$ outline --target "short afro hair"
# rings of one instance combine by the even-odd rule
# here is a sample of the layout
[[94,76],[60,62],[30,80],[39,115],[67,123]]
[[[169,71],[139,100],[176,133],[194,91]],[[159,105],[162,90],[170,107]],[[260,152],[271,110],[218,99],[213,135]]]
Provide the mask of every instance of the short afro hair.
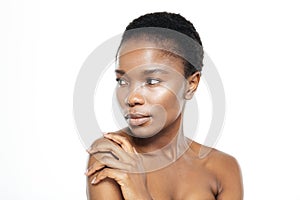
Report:
[[[156,12],[143,15],[133,20],[126,28],[122,38],[121,45],[126,41],[133,39],[141,38],[146,38],[156,42],[172,44],[172,47],[169,46],[168,48],[176,48],[175,52],[180,52],[181,58],[185,67],[184,70],[184,75],[186,78],[191,75],[198,71],[201,72],[203,65],[203,61],[204,53],[202,43],[199,35],[192,23],[179,14],[164,12]],[[183,40],[178,38],[178,34],[183,34],[189,38],[191,42],[186,42],[189,40],[185,39]],[[175,34],[166,33],[164,30],[168,29]]]

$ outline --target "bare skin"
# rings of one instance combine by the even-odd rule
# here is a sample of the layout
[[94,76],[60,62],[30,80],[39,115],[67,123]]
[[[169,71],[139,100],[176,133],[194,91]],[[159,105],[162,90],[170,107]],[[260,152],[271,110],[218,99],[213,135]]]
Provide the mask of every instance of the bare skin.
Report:
[[[148,116],[142,116],[129,115],[129,127],[120,131],[106,135],[96,141],[89,150],[90,156],[87,173],[87,192],[89,200],[113,199],[159,199],[166,200],[170,199],[229,200],[243,200],[243,191],[241,174],[237,161],[231,156],[212,148],[204,158],[200,157],[200,150],[207,148],[185,137],[181,129],[182,123],[182,117],[185,101],[191,99],[198,86],[200,78],[200,73],[196,72],[185,80],[181,78],[184,72],[181,59],[166,57],[156,50],[142,49],[120,57],[116,73],[120,86],[117,90],[120,105],[125,113],[143,113]],[[120,48],[120,53],[130,51],[133,47],[156,46],[148,41],[129,41]],[[159,157],[173,161],[159,169],[149,171],[147,167],[157,164],[155,158]],[[162,149],[162,153],[148,162],[143,155]],[[167,68],[159,66],[173,66],[171,70],[166,73],[162,71]],[[155,64],[157,65],[150,75],[149,69]]]
[[[192,142],[189,149],[176,161],[168,166],[159,170],[152,172],[146,173],[146,186],[148,192],[145,196],[141,195],[141,198],[136,199],[179,199],[222,200],[241,200],[243,196],[242,180],[240,170],[237,162],[233,157],[214,149],[204,158],[199,158],[199,153],[201,145],[195,142]],[[88,192],[90,200],[111,199],[124,199],[121,188],[119,183],[112,178],[104,178],[103,180],[99,180],[94,184],[91,183],[94,178],[99,176],[98,171],[103,169],[106,165],[101,164],[96,157],[91,156],[89,161],[88,182]],[[111,133],[111,135],[122,135],[127,141],[130,141],[129,136],[121,132]],[[111,140],[106,137],[99,140],[95,143],[107,140]]]

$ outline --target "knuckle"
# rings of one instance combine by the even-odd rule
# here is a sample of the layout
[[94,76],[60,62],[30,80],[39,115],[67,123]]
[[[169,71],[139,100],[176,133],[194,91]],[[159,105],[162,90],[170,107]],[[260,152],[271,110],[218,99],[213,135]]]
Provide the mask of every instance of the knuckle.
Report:
[[104,175],[108,174],[109,173],[109,169],[107,168],[103,168],[105,169],[101,170],[101,174]]
[[107,172],[107,168],[105,168],[101,170],[101,173],[106,173]]
[[107,149],[114,147],[115,145],[112,141],[106,138],[101,138],[96,140],[95,140],[91,146],[90,149],[95,150],[99,150],[105,148],[109,148]]
[[110,157],[108,156],[102,156],[101,161],[101,162],[106,163],[110,160]]
[[129,179],[129,174],[127,172],[123,172],[125,173],[122,173],[121,178],[124,179]]

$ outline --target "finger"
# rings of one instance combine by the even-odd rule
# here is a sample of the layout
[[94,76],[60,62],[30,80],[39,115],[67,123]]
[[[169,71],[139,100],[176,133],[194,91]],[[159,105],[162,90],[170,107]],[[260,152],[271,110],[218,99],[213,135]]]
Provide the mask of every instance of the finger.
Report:
[[101,170],[105,167],[107,167],[121,170],[128,171],[132,168],[131,167],[129,164],[125,163],[124,163],[113,158],[108,156],[104,156],[99,162],[96,162],[87,169],[86,175],[89,176],[93,175],[94,174],[100,170]]
[[142,157],[141,156],[137,151],[135,147],[133,147],[133,150],[135,154],[136,158],[140,159],[140,161]]
[[106,133],[108,134],[104,134],[104,137],[112,140],[121,146],[126,152],[130,153],[134,153],[133,147],[125,136],[123,136],[116,134],[112,134]]
[[97,184],[102,180],[108,177],[114,179],[120,186],[124,186],[125,184],[126,179],[128,175],[127,174],[127,173],[121,171],[116,169],[105,168],[95,176],[91,182],[91,184]]
[[103,137],[103,138],[98,139],[95,141],[93,143],[86,151],[90,154],[93,154],[98,152],[99,151],[107,151],[111,150],[111,146],[113,143],[109,140]]
[[118,156],[117,156],[111,151],[97,151],[96,153],[90,154],[93,156],[98,160],[100,161],[101,160],[103,156],[109,155],[115,159],[118,160],[120,160]]
[[102,140],[95,143],[88,149],[88,151],[90,155],[94,155],[98,153],[108,153],[113,154],[111,155],[115,157],[115,159],[126,159],[128,156],[126,152],[118,145],[114,142],[107,138],[102,138]]
[[90,176],[94,174],[95,172],[100,170],[104,168],[105,166],[105,164],[98,162],[94,162],[86,171],[85,175],[88,176]]
[[133,149],[133,150],[136,155],[138,155],[138,153],[135,148],[134,146]]

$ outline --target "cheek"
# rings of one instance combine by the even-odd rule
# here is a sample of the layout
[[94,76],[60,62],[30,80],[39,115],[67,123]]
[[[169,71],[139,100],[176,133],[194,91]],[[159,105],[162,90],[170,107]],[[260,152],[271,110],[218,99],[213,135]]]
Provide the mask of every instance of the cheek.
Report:
[[157,91],[149,96],[148,99],[148,103],[152,105],[158,105],[165,110],[166,114],[169,117],[167,118],[178,116],[178,114],[182,111],[183,103],[184,103],[182,97],[183,95],[181,91],[177,91],[176,94],[174,90],[170,91],[169,89],[165,89],[163,90]]
[[124,107],[125,105],[125,100],[124,100],[126,95],[125,91],[119,88],[117,88],[115,89],[116,95],[116,97],[119,104],[119,106]]
[[[135,96],[138,96],[139,98],[143,98],[144,105],[141,106],[150,108],[148,107],[158,106],[162,108],[168,112],[169,114],[173,115],[181,110],[184,102],[183,93],[184,90],[183,87],[173,87],[161,86],[163,87],[147,88],[141,88],[135,92]],[[126,102],[125,102],[128,97],[128,95],[132,95],[128,89],[124,88],[116,88],[116,96],[120,107],[123,108],[127,107]]]

